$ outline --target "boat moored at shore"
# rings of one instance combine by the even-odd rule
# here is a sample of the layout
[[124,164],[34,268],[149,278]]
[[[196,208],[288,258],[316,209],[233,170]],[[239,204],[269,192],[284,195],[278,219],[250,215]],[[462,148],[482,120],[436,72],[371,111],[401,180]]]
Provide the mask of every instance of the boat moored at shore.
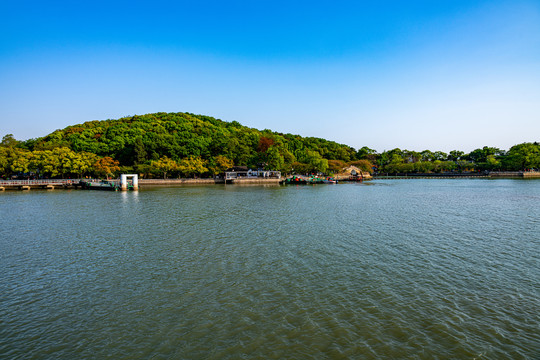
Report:
[[80,183],[81,189],[92,190],[118,191],[120,189],[118,185],[114,182],[106,180],[96,181],[87,181],[81,180]]
[[301,176],[294,175],[292,176],[287,178],[280,183],[287,184],[307,184],[307,179]]
[[338,181],[331,177],[321,177],[313,175],[309,177],[296,175],[287,178],[280,183],[285,184],[336,184],[337,182]]

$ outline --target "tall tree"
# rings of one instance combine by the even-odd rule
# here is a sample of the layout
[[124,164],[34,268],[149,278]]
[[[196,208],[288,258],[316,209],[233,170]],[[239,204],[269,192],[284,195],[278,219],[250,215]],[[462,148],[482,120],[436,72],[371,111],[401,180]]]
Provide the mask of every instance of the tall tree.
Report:
[[167,174],[176,171],[178,171],[178,163],[171,159],[166,156],[163,156],[163,157],[156,161],[152,161],[151,165],[158,171],[162,173],[163,173],[163,178],[165,179],[167,178]]
[[19,143],[14,137],[13,134],[6,134],[2,139],[0,146],[13,148],[14,147]]
[[540,144],[536,143],[523,143],[511,147],[509,151],[505,160],[506,166],[508,168],[514,170],[540,169]]
[[330,172],[337,173],[341,171],[342,169],[346,168],[347,165],[348,164],[341,160],[328,160],[328,169]]
[[14,151],[14,156],[12,160],[11,167],[11,171],[14,173],[25,173],[29,172],[31,161],[33,154],[29,151],[23,151],[19,150],[15,152]]
[[134,144],[134,148],[135,164],[143,164],[147,159],[147,153],[142,140],[142,137],[138,136],[135,140]]
[[285,161],[278,148],[279,147],[272,146],[268,149],[267,154],[267,163],[266,168],[270,170],[282,170],[285,164]]
[[190,158],[185,158],[180,161],[178,165],[178,170],[184,175],[188,177],[193,176],[197,174],[203,174],[209,171],[206,167],[206,161],[199,157],[188,157]]
[[114,174],[114,172],[118,171],[120,169],[119,166],[119,161],[115,160],[110,157],[105,157],[101,158],[93,165],[95,173],[99,175],[105,176],[108,178],[107,179]]
[[463,151],[453,150],[451,151],[450,151],[448,156],[447,159],[451,161],[457,161],[461,159],[464,155],[464,153]]
[[208,167],[209,170],[212,175],[217,175],[232,167],[234,165],[233,161],[224,156],[220,155],[218,155],[210,160]]

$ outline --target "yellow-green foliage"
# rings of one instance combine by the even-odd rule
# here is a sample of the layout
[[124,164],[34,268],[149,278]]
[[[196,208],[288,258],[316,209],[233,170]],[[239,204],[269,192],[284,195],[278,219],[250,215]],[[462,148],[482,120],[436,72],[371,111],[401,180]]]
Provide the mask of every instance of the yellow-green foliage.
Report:
[[185,166],[179,172],[192,175],[203,172],[213,174],[224,169],[225,165],[240,165],[256,168],[260,166],[276,170],[286,170],[291,168],[291,164],[297,160],[311,164],[315,168],[323,171],[327,167],[326,160],[331,159],[349,161],[356,156],[355,150],[348,146],[318,138],[304,138],[297,135],[276,133],[269,130],[262,131],[243,126],[237,122],[227,122],[207,116],[184,113],[157,113],[148,115],[126,117],[117,120],[91,121],[58,130],[42,138],[31,141],[31,150],[44,150],[65,147],[78,153],[82,152],[93,153],[100,157],[107,156],[119,161],[121,166],[129,166],[156,163],[165,157],[179,164],[184,160]]

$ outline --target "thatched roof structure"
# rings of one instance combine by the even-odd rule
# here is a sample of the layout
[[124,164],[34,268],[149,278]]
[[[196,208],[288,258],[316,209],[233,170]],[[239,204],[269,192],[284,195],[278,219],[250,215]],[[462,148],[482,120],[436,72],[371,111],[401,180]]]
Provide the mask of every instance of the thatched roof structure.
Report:
[[371,174],[368,172],[363,171],[359,168],[355,166],[351,165],[341,170],[336,176],[337,179],[348,179],[351,177],[361,177],[365,179],[370,178],[371,178]]

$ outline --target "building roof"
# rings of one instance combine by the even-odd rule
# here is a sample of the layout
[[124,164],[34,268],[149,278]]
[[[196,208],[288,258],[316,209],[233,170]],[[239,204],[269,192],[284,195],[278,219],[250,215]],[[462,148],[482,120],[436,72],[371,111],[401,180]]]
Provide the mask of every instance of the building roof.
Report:
[[250,169],[246,166],[233,166],[233,167],[226,170],[226,172],[246,172]]

